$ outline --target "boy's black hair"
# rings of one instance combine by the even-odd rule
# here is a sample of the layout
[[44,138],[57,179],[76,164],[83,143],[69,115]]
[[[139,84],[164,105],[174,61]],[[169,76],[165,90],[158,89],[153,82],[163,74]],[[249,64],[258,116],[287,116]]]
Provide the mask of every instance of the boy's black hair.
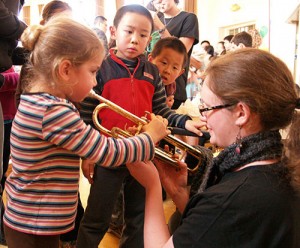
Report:
[[159,40],[155,45],[151,53],[152,58],[154,58],[158,56],[162,51],[164,48],[168,48],[172,49],[177,52],[185,56],[184,57],[182,68],[185,68],[188,58],[187,51],[185,46],[182,41],[177,38],[178,37],[167,37]]
[[154,28],[154,24],[153,19],[150,12],[144,6],[136,4],[130,4],[132,5],[127,5],[123,6],[120,8],[118,10],[113,21],[113,25],[117,28],[121,20],[126,13],[136,13],[144,16],[150,21],[151,25],[151,33],[152,33]]

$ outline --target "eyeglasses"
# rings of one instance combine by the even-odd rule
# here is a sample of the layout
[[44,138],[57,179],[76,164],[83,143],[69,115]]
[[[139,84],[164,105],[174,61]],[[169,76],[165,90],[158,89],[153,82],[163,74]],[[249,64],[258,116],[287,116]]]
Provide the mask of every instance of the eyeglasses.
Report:
[[203,115],[204,117],[203,112],[204,112],[208,111],[221,109],[230,107],[236,104],[227,104],[214,106],[210,107],[202,108],[203,104],[200,104],[199,109],[199,111],[202,117]]

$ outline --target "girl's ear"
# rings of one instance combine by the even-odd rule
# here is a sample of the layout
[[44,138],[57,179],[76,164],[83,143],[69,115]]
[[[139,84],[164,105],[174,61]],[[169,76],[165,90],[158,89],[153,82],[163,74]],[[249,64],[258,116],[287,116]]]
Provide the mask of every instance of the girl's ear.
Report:
[[58,74],[64,81],[68,81],[70,79],[73,68],[73,66],[70,60],[63,60],[59,63],[58,68]]

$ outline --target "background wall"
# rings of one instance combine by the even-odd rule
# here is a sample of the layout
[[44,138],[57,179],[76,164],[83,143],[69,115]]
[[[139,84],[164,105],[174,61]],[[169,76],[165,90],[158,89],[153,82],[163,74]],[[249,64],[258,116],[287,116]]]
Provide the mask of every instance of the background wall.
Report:
[[[198,0],[198,5],[197,14],[199,21],[200,40],[208,40],[215,46],[219,40],[220,42],[228,33],[228,29],[237,25],[242,25],[248,23],[255,23],[257,29],[265,34],[261,48],[269,51],[283,60],[294,74],[296,47],[296,31],[297,25],[289,23],[287,21],[299,4],[300,0],[237,0],[233,1],[215,0]],[[232,11],[231,6],[235,3],[239,4],[240,8],[238,11]]]
[[[283,60],[288,66],[294,75],[297,83],[299,83],[300,77],[297,72],[300,71],[300,66],[297,62],[297,55],[300,55],[300,48],[297,52],[297,47],[299,28],[298,21],[299,12],[294,13],[300,2],[300,0],[204,0],[180,0],[180,7],[184,6],[197,14],[199,21],[200,40],[209,40],[214,46],[225,37],[232,28],[249,24],[255,24],[257,29],[264,34],[263,41],[261,48],[269,51]],[[91,26],[96,15],[103,15],[107,17],[109,26],[111,24],[117,8],[124,4],[133,3],[146,4],[150,0],[64,0],[72,6],[74,13],[76,19]],[[40,19],[41,6],[51,0],[26,0],[23,8],[26,13],[28,24],[38,23]],[[288,22],[293,12],[296,16],[297,22]],[[236,11],[232,11],[232,4],[238,4],[241,8]]]

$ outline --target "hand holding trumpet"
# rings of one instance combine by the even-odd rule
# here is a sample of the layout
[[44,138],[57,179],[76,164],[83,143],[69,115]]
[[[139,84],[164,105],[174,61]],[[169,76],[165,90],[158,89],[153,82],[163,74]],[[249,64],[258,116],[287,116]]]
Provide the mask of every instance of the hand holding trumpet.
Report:
[[167,119],[164,118],[160,116],[156,115],[152,113],[151,115],[150,113],[150,122],[147,124],[143,126],[142,131],[143,131],[150,135],[154,144],[158,143],[163,138],[171,133],[171,131],[167,129],[168,123]]

